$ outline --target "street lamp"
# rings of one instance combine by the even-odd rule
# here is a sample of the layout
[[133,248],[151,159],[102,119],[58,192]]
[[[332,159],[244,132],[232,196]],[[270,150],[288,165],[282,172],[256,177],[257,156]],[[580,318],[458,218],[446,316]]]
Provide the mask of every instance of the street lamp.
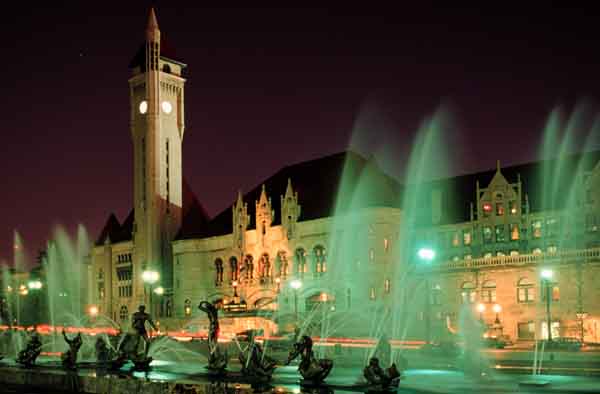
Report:
[[553,277],[553,271],[550,269],[543,269],[541,272],[542,281],[542,285],[545,286],[546,304],[546,312],[547,338],[550,343],[552,341],[551,326],[550,301],[551,303],[551,281]]
[[502,311],[502,307],[498,304],[494,304],[493,309],[496,315],[495,319],[495,323],[496,325],[500,325],[499,313]]
[[159,286],[155,288],[153,292],[157,295],[161,296],[164,295],[164,288],[161,286]]
[[[431,333],[431,324],[430,320],[431,310],[430,312],[431,304],[431,299],[430,301],[431,293],[430,286],[427,274],[425,278],[426,296],[424,297],[425,307],[425,314],[424,318],[425,322],[425,337],[427,345],[430,341]],[[421,261],[428,264],[432,262],[435,259],[436,253],[433,249],[427,247],[423,247],[418,250],[417,255],[420,260]]]
[[294,310],[296,322],[297,325],[298,317],[298,298],[297,294],[302,285],[301,281],[297,279],[295,279],[291,281],[290,285],[294,291]]
[[236,298],[238,297],[237,290],[238,285],[238,281],[234,281],[232,282],[232,286],[234,290],[234,292],[233,297]]
[[[142,278],[145,284],[151,288],[155,283],[159,280],[160,276],[158,272],[153,270],[147,270],[142,272]],[[152,291],[148,292],[146,286],[144,286],[145,292],[148,296],[148,302],[149,306],[148,310],[152,313],[154,312],[152,302]]]
[[484,324],[484,322],[483,313],[484,313],[486,308],[484,304],[483,303],[479,303],[477,306],[477,310],[479,313],[479,319],[482,324]]

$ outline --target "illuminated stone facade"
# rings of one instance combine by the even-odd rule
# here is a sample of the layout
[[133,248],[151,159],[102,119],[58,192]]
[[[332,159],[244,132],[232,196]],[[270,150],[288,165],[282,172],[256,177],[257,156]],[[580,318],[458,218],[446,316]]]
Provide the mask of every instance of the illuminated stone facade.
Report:
[[[597,152],[565,159],[563,169],[559,160],[545,166],[540,162],[506,169],[514,179],[508,181],[499,167],[487,185],[480,187],[484,179],[490,179],[491,172],[440,182],[431,186],[431,213],[452,209],[438,202],[447,199],[446,194],[466,179],[475,182],[474,194],[463,193],[468,220],[463,222],[449,220],[445,223],[433,214],[431,223],[420,230],[416,238],[418,247],[425,245],[437,251],[438,256],[428,268],[417,269],[416,276],[424,284],[419,288],[421,297],[430,301],[421,303],[420,310],[429,312],[432,339],[444,336],[445,327],[456,329],[460,324],[460,314],[469,312],[482,319],[488,328],[488,335],[507,335],[513,340],[529,340],[546,337],[547,306],[546,295],[550,294],[550,318],[553,323],[552,335],[580,338],[583,334],[586,341],[600,342],[600,305],[596,302],[600,297],[600,235],[598,225],[600,214],[599,206],[600,169]],[[553,278],[545,282],[541,274],[543,270],[552,270]],[[425,328],[427,316],[421,313],[418,318]],[[529,175],[521,179],[521,171]],[[468,205],[469,197],[473,197],[473,203]],[[414,260],[415,267],[421,262]],[[539,209],[545,206],[553,209]],[[429,290],[429,297],[423,292]]]

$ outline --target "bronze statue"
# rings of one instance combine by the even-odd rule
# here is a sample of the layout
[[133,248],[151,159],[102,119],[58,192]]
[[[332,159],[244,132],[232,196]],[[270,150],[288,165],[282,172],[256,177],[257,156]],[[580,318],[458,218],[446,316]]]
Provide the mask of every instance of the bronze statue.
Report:
[[146,355],[148,354],[150,342],[148,334],[146,330],[145,323],[148,322],[153,329],[157,332],[157,329],[150,315],[145,312],[145,305],[140,305],[137,312],[132,315],[132,327],[135,331],[139,337],[141,337],[144,341],[145,348],[144,353]]
[[396,368],[395,364],[393,364],[386,370],[380,367],[379,361],[376,357],[372,357],[369,361],[369,365],[364,368],[363,374],[369,384],[373,386],[378,386],[378,388],[385,389],[389,388],[392,385],[397,386],[399,382],[400,374]]
[[62,334],[65,341],[68,344],[69,348],[66,352],[62,353],[61,358],[62,364],[64,368],[72,370],[76,368],[77,356],[79,350],[82,345],[82,340],[81,333],[78,333],[73,339],[69,339],[63,328]]
[[289,365],[293,360],[299,356],[301,357],[301,361],[298,367],[298,369],[304,380],[307,380],[317,384],[322,382],[328,375],[333,367],[333,361],[329,359],[317,359],[312,351],[313,341],[309,336],[304,335],[300,339],[300,341],[295,343],[293,348],[290,352],[286,364]]
[[21,364],[27,367],[32,367],[35,361],[40,354],[41,353],[42,343],[38,333],[36,329],[34,329],[25,348],[20,351],[16,359],[17,363]]
[[248,344],[246,348],[240,352],[239,359],[242,367],[241,373],[246,376],[270,380],[273,373],[276,367],[276,361],[265,355],[261,344],[255,341],[255,336],[254,332],[251,332],[248,338]]
[[96,341],[95,346],[95,350],[97,362],[100,366],[104,366],[108,365],[113,358],[115,358],[115,352],[107,346],[107,343],[103,337],[99,336]]
[[208,364],[207,368],[212,371],[221,373],[227,368],[227,358],[226,354],[222,354],[219,349],[218,344],[219,331],[218,310],[216,304],[213,304],[207,301],[202,301],[198,306],[199,309],[207,314],[209,321],[208,346],[209,351]]

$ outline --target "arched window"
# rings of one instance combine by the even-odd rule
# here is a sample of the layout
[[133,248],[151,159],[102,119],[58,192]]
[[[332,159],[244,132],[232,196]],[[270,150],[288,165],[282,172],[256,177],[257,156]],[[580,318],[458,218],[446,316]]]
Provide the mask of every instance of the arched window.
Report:
[[233,257],[230,257],[229,261],[231,273],[231,278],[229,278],[233,281],[237,281],[238,279],[238,262],[236,257],[232,256]]
[[259,276],[262,279],[269,278],[271,275],[271,263],[269,257],[270,256],[266,253],[262,255],[260,259]]
[[223,261],[220,257],[215,260],[215,270],[216,274],[215,281],[216,286],[220,286],[222,284],[223,280],[223,272],[224,270],[223,265]]
[[245,278],[248,279],[253,279],[254,271],[253,256],[251,255],[246,255],[244,258],[244,265],[242,269],[245,273]]
[[495,303],[496,301],[496,282],[492,280],[487,280],[489,281],[486,281],[482,284],[481,299],[484,303]]
[[314,271],[317,276],[321,275],[322,274],[327,271],[326,262],[326,255],[325,248],[321,245],[316,245],[313,250],[314,254],[315,267]]
[[172,303],[170,299],[169,298],[166,302],[165,307],[165,317],[171,317],[172,315]]
[[162,71],[166,73],[171,73],[171,69],[169,65],[168,64],[164,64],[163,67]]
[[287,255],[285,251],[279,251],[276,258],[276,271],[279,276],[285,279],[287,277],[288,273],[288,266]]
[[190,299],[186,299],[184,302],[184,315],[187,317],[191,316],[191,301]]
[[464,282],[461,288],[461,299],[463,304],[472,303],[476,302],[476,294],[475,285],[471,282]]
[[306,259],[306,253],[304,249],[303,248],[299,248],[295,250],[296,267],[296,271],[297,275],[301,278],[303,278],[305,273],[307,272]]
[[389,279],[387,277],[384,281],[384,290],[386,294],[389,293],[390,293],[391,284]]
[[104,273],[103,268],[100,268],[98,271],[98,280],[103,280],[104,278]]
[[121,305],[119,316],[121,321],[124,322],[128,320],[129,315],[127,306],[123,305],[122,307]]
[[434,305],[441,305],[441,294],[442,296],[441,290],[441,286],[438,284],[434,284],[431,289],[431,304]]
[[517,301],[520,303],[527,303],[535,301],[535,289],[533,281],[527,278],[521,278],[517,284]]

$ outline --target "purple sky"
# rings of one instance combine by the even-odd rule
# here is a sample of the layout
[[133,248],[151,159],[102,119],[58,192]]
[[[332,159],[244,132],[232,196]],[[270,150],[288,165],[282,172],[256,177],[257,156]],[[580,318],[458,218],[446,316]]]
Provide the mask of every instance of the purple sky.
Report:
[[[586,10],[508,9],[381,9],[356,8],[310,9],[206,9],[156,2],[158,21],[163,35],[177,51],[179,59],[188,64],[186,95],[186,133],[184,141],[184,175],[212,216],[230,204],[239,188],[246,191],[285,165],[347,149],[353,132],[360,133],[353,148],[368,154],[386,146],[388,171],[397,175],[419,122],[443,103],[453,110],[455,125],[452,170],[462,172],[493,167],[497,158],[505,164],[534,160],[547,113],[559,103],[569,112],[581,99],[591,99],[592,112],[600,89],[600,53],[595,13]],[[3,140],[0,161],[3,177],[0,236],[0,259],[12,260],[12,233],[18,228],[33,256],[59,222],[72,229],[81,221],[94,238],[111,211],[123,220],[132,202],[132,149],[128,125],[128,63],[143,39],[149,2],[123,1],[87,9],[89,2],[51,3],[44,7],[3,10],[1,71],[5,78],[1,96]],[[359,130],[354,130],[355,119],[361,119]],[[377,121],[378,114],[385,114],[386,122]]]

